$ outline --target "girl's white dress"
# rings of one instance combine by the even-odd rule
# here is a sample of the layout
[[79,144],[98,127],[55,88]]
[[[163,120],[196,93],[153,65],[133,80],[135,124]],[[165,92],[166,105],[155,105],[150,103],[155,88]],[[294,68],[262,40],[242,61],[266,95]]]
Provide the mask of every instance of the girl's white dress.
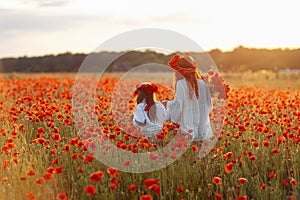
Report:
[[213,135],[211,126],[210,121],[209,114],[212,110],[212,103],[210,91],[204,81],[200,79],[197,79],[199,96],[198,100],[194,94],[192,100],[189,95],[189,91],[188,84],[185,78],[177,81],[175,98],[171,101],[167,101],[167,106],[169,110],[169,114],[172,121],[176,123],[180,124],[180,130],[185,133],[191,134],[194,141],[203,140],[209,140]]
[[156,110],[156,119],[155,121],[151,121],[148,115],[149,111],[145,111],[146,104],[143,100],[143,102],[138,104],[136,107],[133,119],[133,124],[135,127],[139,127],[141,133],[148,137],[153,137],[157,134],[161,132],[163,127],[164,122],[169,118],[168,113],[163,104],[159,102],[155,102]]

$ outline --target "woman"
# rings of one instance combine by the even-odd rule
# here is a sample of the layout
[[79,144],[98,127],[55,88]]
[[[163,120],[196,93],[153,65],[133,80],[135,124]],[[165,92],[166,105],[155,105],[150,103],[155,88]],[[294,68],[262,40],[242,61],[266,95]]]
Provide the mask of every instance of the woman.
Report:
[[136,97],[137,106],[136,107],[133,118],[133,125],[140,128],[140,132],[149,138],[155,140],[157,134],[161,132],[163,127],[164,122],[167,118],[168,113],[162,103],[154,101],[154,93],[156,93],[158,89],[156,85],[152,83],[144,82],[139,84],[136,89],[134,93]]
[[198,65],[189,54],[185,54],[182,56],[178,55],[174,55],[172,59],[168,63],[171,68],[175,71],[175,85],[176,91],[175,98],[171,101],[167,101],[165,104],[169,111],[169,114],[172,121],[179,124],[181,132],[191,135],[194,141],[203,140],[201,141],[209,140],[213,136],[212,129],[210,123],[209,113],[212,111],[212,102],[210,92],[206,84],[200,77],[198,70]]

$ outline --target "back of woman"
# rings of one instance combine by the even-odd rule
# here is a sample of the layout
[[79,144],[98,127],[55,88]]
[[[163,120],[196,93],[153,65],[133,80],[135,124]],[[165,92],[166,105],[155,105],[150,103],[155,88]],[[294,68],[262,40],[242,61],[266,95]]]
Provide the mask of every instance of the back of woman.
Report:
[[187,54],[182,56],[178,55],[174,55],[172,59],[168,63],[171,68],[174,69],[175,75],[175,85],[176,91],[174,99],[166,104],[169,109],[170,115],[171,120],[175,122],[180,124],[181,131],[192,136],[194,140],[209,140],[213,136],[212,131],[210,124],[209,114],[212,110],[212,105],[211,96],[208,87],[204,81],[199,77],[201,77],[197,69],[198,63],[194,61],[192,57]]
[[213,106],[212,105],[211,95],[208,87],[204,81],[200,79],[197,80],[198,84],[199,98],[198,97],[199,113],[200,118],[199,119],[199,123],[198,127],[197,134],[196,138],[199,138],[201,140],[207,140],[214,135],[212,133],[212,127],[211,129],[209,114],[212,110]]

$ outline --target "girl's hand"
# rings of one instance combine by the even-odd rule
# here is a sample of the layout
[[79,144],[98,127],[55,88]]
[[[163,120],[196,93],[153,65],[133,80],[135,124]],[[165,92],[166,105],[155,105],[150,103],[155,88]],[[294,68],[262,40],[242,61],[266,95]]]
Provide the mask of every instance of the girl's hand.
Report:
[[146,124],[146,120],[145,118],[144,123],[140,122],[136,120],[134,121],[140,126],[145,126]]

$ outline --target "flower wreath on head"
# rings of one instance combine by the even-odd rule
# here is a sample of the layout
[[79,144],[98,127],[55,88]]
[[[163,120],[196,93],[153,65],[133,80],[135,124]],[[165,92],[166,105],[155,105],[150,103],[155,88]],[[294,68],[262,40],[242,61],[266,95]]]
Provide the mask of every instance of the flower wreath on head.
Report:
[[196,72],[198,65],[197,61],[196,61],[191,57],[189,53],[184,53],[183,56],[179,55],[180,54],[175,54],[168,63],[168,64],[170,67],[184,76],[191,74]]
[[134,92],[134,96],[137,96],[139,90],[140,92],[141,90],[146,92],[148,94],[156,93],[158,90],[158,88],[156,84],[147,82],[142,82],[144,83],[141,83],[136,86],[136,90]]

